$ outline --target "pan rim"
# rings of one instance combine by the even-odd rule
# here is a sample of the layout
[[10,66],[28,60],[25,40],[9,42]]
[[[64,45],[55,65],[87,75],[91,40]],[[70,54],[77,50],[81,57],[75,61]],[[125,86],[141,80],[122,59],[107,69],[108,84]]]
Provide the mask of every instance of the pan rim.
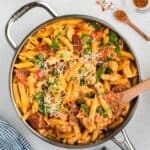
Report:
[[72,15],[66,15],[62,16],[47,20],[30,31],[29,34],[27,34],[18,47],[16,52],[12,60],[9,75],[9,88],[11,100],[18,116],[22,123],[35,135],[41,139],[55,146],[59,147],[77,149],[82,149],[94,147],[100,146],[103,143],[109,140],[110,140],[120,132],[129,122],[132,118],[134,114],[137,107],[139,97],[138,96],[134,102],[135,103],[132,109],[128,115],[125,121],[107,137],[99,141],[94,143],[90,143],[85,145],[70,145],[57,142],[53,141],[51,141],[42,136],[35,130],[25,121],[24,122],[21,118],[21,114],[15,102],[15,99],[13,93],[12,86],[13,70],[13,66],[16,61],[17,57],[25,43],[28,40],[29,36],[33,35],[36,32],[42,27],[50,23],[56,22],[65,19],[74,18],[78,19],[78,18],[92,21],[96,21],[106,26],[117,33],[125,42],[129,49],[135,57],[135,60],[138,71],[138,77],[140,82],[141,78],[141,72],[140,66],[137,59],[135,52],[134,52],[132,47],[126,38],[110,24],[102,19],[98,18],[92,16],[75,14],[70,14]]

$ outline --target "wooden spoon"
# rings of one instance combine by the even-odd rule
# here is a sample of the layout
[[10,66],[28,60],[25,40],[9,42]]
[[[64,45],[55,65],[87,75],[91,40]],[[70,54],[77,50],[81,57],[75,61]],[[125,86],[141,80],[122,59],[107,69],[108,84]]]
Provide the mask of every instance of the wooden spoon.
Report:
[[119,99],[119,103],[123,106],[128,103],[132,101],[132,100],[143,92],[147,90],[150,90],[150,78],[146,80],[141,82],[133,87],[120,93],[117,93],[117,95],[122,99]]
[[114,13],[115,18],[120,21],[124,23],[129,25],[130,26],[138,33],[142,36],[144,37],[142,38],[144,38],[148,41],[150,41],[150,37],[139,28],[130,20],[126,13],[127,12],[125,12],[122,10],[116,10]]

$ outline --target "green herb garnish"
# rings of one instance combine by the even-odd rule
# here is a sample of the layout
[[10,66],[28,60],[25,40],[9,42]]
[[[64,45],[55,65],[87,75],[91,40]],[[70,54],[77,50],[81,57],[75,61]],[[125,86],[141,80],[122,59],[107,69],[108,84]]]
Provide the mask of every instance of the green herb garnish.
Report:
[[85,104],[85,101],[82,99],[78,99],[77,101],[77,105],[80,105],[81,107],[81,104]]
[[60,42],[58,41],[60,41],[60,37],[61,33],[59,33],[54,39],[51,44],[51,48],[56,51],[57,50],[58,50],[60,46]]
[[58,70],[56,69],[54,69],[52,73],[53,76],[57,77],[59,74]]
[[100,66],[96,71],[96,82],[98,82],[101,78],[102,74],[104,74],[105,70],[106,69],[102,66]]
[[95,29],[95,31],[101,30],[103,27],[104,26],[96,22],[90,22],[89,25]]
[[90,98],[94,98],[95,97],[95,93],[93,92],[89,92],[91,93],[86,93],[86,97]]
[[111,107],[110,106],[104,111],[103,116],[105,118],[107,118],[110,111],[111,111]]
[[102,106],[98,106],[97,108],[97,112],[101,114],[104,118],[107,118],[110,111],[111,111],[111,107],[109,106],[105,111],[104,108]]
[[108,66],[105,70],[105,73],[108,74],[112,73],[114,71],[109,67]]
[[75,77],[70,77],[70,81],[74,81],[78,78]]
[[81,104],[81,107],[88,115],[89,111],[89,107],[85,104]]
[[85,48],[83,53],[86,55],[91,54],[92,51],[90,47],[87,47]]
[[111,31],[110,33],[110,37],[109,44],[112,44],[110,45],[115,44],[117,47],[119,43],[119,38],[117,34],[115,32]]
[[43,54],[38,54],[35,59],[32,59],[31,61],[38,65],[40,68],[44,70],[46,66],[45,65],[45,59]]
[[41,114],[46,115],[47,114],[47,110],[45,106],[44,105],[44,101],[45,91],[41,91],[43,92],[39,92],[38,95],[37,93],[35,97],[38,103],[38,107],[39,111]]
[[87,34],[83,33],[82,32],[81,37],[85,45],[90,46],[92,42],[92,37]]
[[117,47],[114,49],[117,55],[120,56],[121,56],[121,51],[119,47]]
[[58,86],[58,82],[59,81],[55,80],[54,81],[49,83],[50,90],[51,89],[56,89]]
[[85,83],[85,78],[83,76],[80,80],[80,86],[83,86]]

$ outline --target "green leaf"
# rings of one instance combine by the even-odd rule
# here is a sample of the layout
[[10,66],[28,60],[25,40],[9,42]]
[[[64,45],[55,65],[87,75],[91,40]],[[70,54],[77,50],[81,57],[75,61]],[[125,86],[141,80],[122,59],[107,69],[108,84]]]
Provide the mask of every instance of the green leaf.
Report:
[[33,62],[39,66],[40,68],[44,70],[45,68],[45,59],[43,54],[38,54],[35,59],[32,59],[32,63]]
[[90,22],[90,24],[88,24],[96,30],[94,31],[98,31],[102,29],[103,27],[103,25],[96,22]]
[[51,88],[52,90],[57,88],[58,86],[58,81],[56,80],[52,81],[54,82],[49,83],[50,90]]
[[112,73],[114,71],[109,67],[108,66],[105,70],[105,73],[108,74]]
[[83,53],[86,55],[91,54],[92,51],[90,47],[87,47],[85,48]]
[[120,56],[121,56],[121,51],[119,47],[117,47],[114,49],[117,55]]
[[38,103],[38,108],[40,113],[44,115],[46,114],[44,103],[44,101],[45,91],[41,91],[43,92],[39,92],[38,95],[37,93],[35,97]]
[[104,110],[102,106],[98,106],[97,108],[97,112],[101,114],[102,116],[104,112]]
[[85,104],[81,104],[81,107],[88,115],[89,111],[89,107]]
[[75,77],[70,77],[70,81],[74,81],[78,78]]
[[78,99],[77,101],[77,105],[80,105],[81,107],[81,104],[85,104],[85,101],[82,99]]
[[56,69],[54,69],[52,73],[53,76],[57,77],[59,74],[58,70]]
[[119,38],[117,34],[115,32],[111,31],[110,33],[110,37],[109,44],[113,45],[112,44],[118,45],[119,43]]
[[86,93],[86,97],[90,98],[94,98],[95,97],[95,93],[93,92],[89,92],[91,93]]
[[80,86],[83,86],[85,83],[85,78],[83,76],[80,80]]
[[105,118],[107,118],[110,111],[111,111],[111,107],[110,106],[104,111],[103,116]]
[[89,46],[87,47],[91,46],[92,41],[92,37],[87,34],[83,33],[82,32],[81,37],[85,45]]
[[100,66],[96,71],[96,82],[98,82],[101,78],[102,74],[104,74],[105,70],[106,69],[102,66]]
[[110,111],[111,111],[111,107],[109,106],[105,111],[104,108],[102,106],[98,106],[97,108],[97,112],[101,114],[104,118],[107,118]]
[[58,50],[60,46],[60,42],[58,41],[60,41],[60,37],[61,33],[59,33],[54,39],[51,44],[51,48],[56,51],[57,50]]

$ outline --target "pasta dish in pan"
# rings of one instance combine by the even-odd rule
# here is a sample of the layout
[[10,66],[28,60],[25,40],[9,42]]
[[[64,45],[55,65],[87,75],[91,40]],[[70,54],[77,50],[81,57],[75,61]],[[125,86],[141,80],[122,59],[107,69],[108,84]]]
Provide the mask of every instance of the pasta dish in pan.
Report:
[[111,129],[116,127],[123,122],[125,117],[128,113],[131,104],[127,104],[122,110],[121,114],[117,115],[117,110],[115,104],[111,103],[111,99],[113,94],[127,89],[136,84],[137,80],[137,70],[134,56],[130,52],[124,41],[113,31],[107,27],[97,22],[80,19],[66,19],[51,23],[50,23],[40,28],[37,32],[30,36],[20,52],[14,65],[13,80],[13,92],[16,104],[22,115],[22,119],[27,121],[30,125],[34,129],[43,136],[50,140],[54,140],[68,144],[85,144],[94,142],[105,137],[105,133]]

